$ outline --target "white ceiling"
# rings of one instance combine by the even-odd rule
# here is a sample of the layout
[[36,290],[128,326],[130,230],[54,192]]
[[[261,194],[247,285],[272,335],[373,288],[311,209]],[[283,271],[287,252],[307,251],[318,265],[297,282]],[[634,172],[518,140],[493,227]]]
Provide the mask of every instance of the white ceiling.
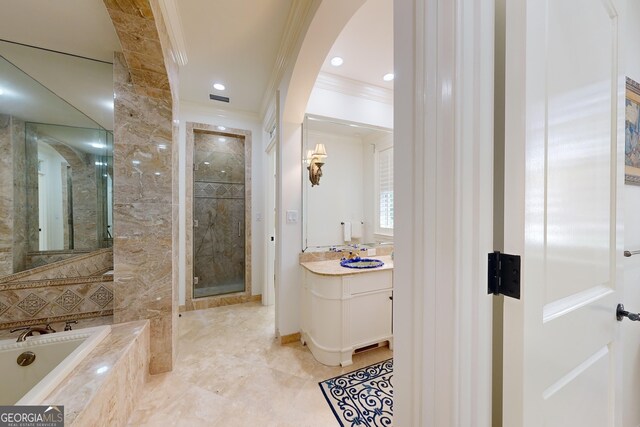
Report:
[[114,51],[121,51],[120,44],[107,11],[102,0],[65,0],[59,1],[41,0],[2,1],[2,12],[0,16],[0,39],[12,41],[105,61],[112,62]]
[[[180,69],[180,96],[182,100],[247,112],[259,116],[266,90],[271,78],[290,9],[294,0],[180,0],[175,2],[178,8],[188,59],[188,64]],[[0,38],[110,62],[114,51],[122,50],[102,0],[22,0],[3,3],[0,19]],[[344,64],[337,68],[324,64],[322,71],[366,83],[391,89],[393,84],[382,81],[382,75],[393,71],[392,0],[368,0],[356,14],[338,38],[328,57],[338,55],[344,58]],[[85,86],[73,85],[75,78],[64,79],[64,73],[59,73],[53,78],[47,76],[47,70],[15,56],[10,60],[39,81],[47,80],[45,85],[83,111],[107,129],[111,129],[112,112],[108,103],[112,89],[106,79],[104,87],[92,96]],[[209,93],[230,97],[230,104],[209,100]],[[227,87],[226,91],[216,91],[212,86],[214,82],[223,82]]]
[[[273,69],[292,0],[182,0],[177,3],[187,52],[188,64],[180,69],[180,99],[209,104],[217,107],[258,113]],[[231,98],[229,104],[208,99],[210,93]],[[226,86],[226,90],[218,91],[212,88],[215,82],[221,82]]]
[[[322,67],[322,72],[330,73],[372,85],[393,89],[393,82],[386,82],[381,78],[388,73],[393,73],[393,0],[368,0],[356,13],[341,33],[329,53]],[[343,58],[344,62],[340,67],[335,67],[330,64],[330,59],[336,56]]]

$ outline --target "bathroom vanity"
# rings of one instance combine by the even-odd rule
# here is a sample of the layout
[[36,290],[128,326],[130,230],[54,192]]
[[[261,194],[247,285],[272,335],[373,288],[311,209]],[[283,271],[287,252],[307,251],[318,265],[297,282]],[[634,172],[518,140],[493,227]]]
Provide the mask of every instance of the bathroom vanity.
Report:
[[340,260],[306,262],[300,263],[304,268],[303,288],[301,294],[301,338],[318,361],[329,366],[346,366],[352,364],[352,356],[357,350],[388,341],[390,349],[393,345],[392,323],[393,261],[390,256],[376,257],[384,262],[383,266],[371,269],[352,269],[340,266]]

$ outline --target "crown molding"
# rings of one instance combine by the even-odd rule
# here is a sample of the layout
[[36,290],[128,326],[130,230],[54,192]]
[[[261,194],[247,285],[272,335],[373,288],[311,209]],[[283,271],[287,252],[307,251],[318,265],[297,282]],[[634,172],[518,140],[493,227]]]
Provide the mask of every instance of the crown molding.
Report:
[[268,84],[262,99],[260,111],[262,117],[265,115],[276,90],[282,79],[287,68],[291,62],[303,30],[307,24],[308,18],[312,11],[317,9],[318,0],[296,0],[291,4],[278,51]]
[[393,90],[355,80],[329,73],[324,72],[320,72],[316,81],[314,88],[323,89],[341,93],[348,95],[367,99],[388,104],[393,104]]
[[185,42],[182,27],[182,22],[177,5],[175,0],[158,0],[162,14],[173,49],[174,59],[178,65],[182,66],[186,65],[188,61]]

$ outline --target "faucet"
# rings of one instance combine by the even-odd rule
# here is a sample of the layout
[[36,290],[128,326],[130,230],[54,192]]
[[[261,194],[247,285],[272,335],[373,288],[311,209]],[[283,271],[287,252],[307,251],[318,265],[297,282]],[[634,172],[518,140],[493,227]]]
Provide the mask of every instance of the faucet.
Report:
[[16,342],[21,342],[25,341],[27,337],[33,336],[34,331],[42,335],[56,332],[51,326],[47,323],[45,327],[31,327],[29,326],[12,329],[10,331],[11,333],[19,331],[22,331],[18,337]]
[[65,324],[64,331],[71,331],[72,329],[71,324],[76,324],[79,322],[76,320],[72,320],[70,321],[66,321]]

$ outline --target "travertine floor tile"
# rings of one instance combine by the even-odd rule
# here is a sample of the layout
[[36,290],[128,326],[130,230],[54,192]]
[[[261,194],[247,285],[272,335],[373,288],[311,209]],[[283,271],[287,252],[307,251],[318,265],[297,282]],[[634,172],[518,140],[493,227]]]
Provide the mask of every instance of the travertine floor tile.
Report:
[[261,306],[258,302],[183,313],[179,321],[178,331],[179,337],[177,361],[172,372],[151,377],[137,407],[129,420],[129,426],[146,426],[305,427],[329,427],[338,425],[318,386],[318,382],[392,357],[392,353],[386,346],[353,356],[354,364],[348,368],[328,367],[317,362],[307,348],[298,343],[280,346],[274,338],[274,308]]

